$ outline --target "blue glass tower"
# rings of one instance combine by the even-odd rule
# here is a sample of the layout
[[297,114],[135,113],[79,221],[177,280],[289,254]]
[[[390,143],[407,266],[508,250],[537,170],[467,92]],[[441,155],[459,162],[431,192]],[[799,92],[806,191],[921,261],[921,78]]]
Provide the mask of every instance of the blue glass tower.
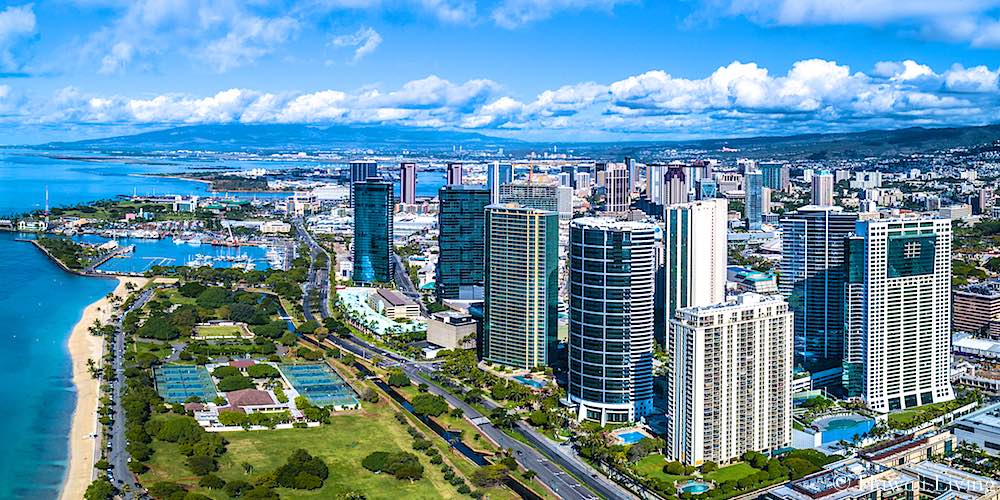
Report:
[[438,301],[445,299],[481,299],[484,282],[484,269],[485,207],[490,204],[490,191],[484,187],[473,185],[454,185],[442,187],[439,191],[439,212],[438,216],[439,236],[439,255],[437,264],[435,289]]
[[370,178],[365,181],[353,184],[354,209],[353,274],[352,278],[357,283],[391,283],[394,278],[392,259],[393,221],[393,185],[378,178]]
[[762,226],[763,196],[763,174],[759,171],[751,171],[746,174],[746,217],[749,230],[760,230]]

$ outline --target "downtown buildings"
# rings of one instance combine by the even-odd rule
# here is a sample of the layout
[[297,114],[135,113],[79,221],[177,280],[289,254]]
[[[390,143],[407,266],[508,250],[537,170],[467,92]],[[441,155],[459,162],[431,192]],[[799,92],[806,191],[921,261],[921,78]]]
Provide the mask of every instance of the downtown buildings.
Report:
[[355,283],[391,283],[394,277],[393,254],[393,213],[394,207],[393,184],[376,177],[372,177],[364,181],[353,183],[352,192],[354,207],[353,270],[352,278]]
[[573,220],[570,227],[569,304],[570,327],[568,349],[568,400],[577,406],[578,418],[598,421],[603,424],[635,421],[653,411],[654,286],[656,269],[656,226],[648,223],[618,221],[608,218],[579,218]]
[[435,290],[438,302],[448,299],[462,299],[467,300],[482,299],[484,280],[484,249],[486,214],[486,206],[490,204],[490,191],[482,186],[468,185],[446,185],[439,190],[439,210],[438,215],[439,239],[439,254],[437,264]]
[[792,372],[791,346],[792,316],[785,301],[778,295],[765,296],[747,292],[725,302],[679,309],[671,320],[666,351],[671,353],[667,366],[667,424],[666,451],[668,459],[697,466],[708,461],[723,464],[737,460],[747,451],[770,452],[789,446],[791,442],[791,410],[790,387]]
[[529,369],[555,364],[557,355],[558,301],[558,213],[511,203],[490,205],[486,207],[484,328],[481,340],[483,360],[516,368]]

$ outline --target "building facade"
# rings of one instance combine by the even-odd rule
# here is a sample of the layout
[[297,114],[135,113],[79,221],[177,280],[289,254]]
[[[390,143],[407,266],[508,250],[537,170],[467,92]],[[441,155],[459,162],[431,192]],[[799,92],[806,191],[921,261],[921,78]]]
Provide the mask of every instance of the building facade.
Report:
[[606,218],[579,218],[572,221],[570,229],[569,311],[570,315],[568,397],[577,406],[578,418],[598,421],[602,424],[635,421],[653,411],[653,384],[652,361],[654,342],[654,286],[656,269],[655,226],[647,223],[616,221]]
[[488,167],[487,182],[487,186],[491,194],[491,204],[500,203],[500,185],[507,184],[513,182],[513,167],[510,163],[506,163],[495,161]]
[[485,209],[490,203],[490,191],[480,186],[468,185],[449,185],[439,189],[438,237],[439,251],[436,273],[435,291],[438,302],[447,299],[482,299],[482,291],[485,279],[484,267],[485,263],[484,249],[485,235]]
[[607,163],[605,171],[605,186],[606,190],[605,205],[605,211],[611,214],[623,214],[628,213],[631,199],[631,191],[629,173],[629,169],[626,163]]
[[400,202],[404,204],[409,204],[411,205],[416,203],[416,164],[411,162],[404,162],[400,164]]
[[757,170],[746,172],[746,181],[747,187],[746,191],[745,206],[748,231],[758,231],[762,228],[764,208],[763,176],[761,172]]
[[667,319],[671,318],[677,308],[708,305],[724,301],[727,277],[727,234],[728,205],[726,199],[712,199],[668,206],[665,211],[663,236],[665,248],[664,257],[665,280],[664,288]]
[[707,461],[723,464],[738,460],[746,451],[769,452],[790,446],[791,440],[792,314],[783,298],[747,293],[718,304],[680,309],[670,323],[667,350],[671,355],[667,365],[667,429],[666,448],[668,459],[691,465],[699,465]]
[[860,340],[863,358],[863,399],[872,410],[886,412],[955,399],[949,377],[950,318],[952,234],[951,222],[945,219],[919,218],[857,221],[855,233],[862,238],[861,247],[864,257],[864,273],[861,288],[862,311]]
[[446,171],[446,185],[463,185],[463,164],[459,162],[451,162],[447,164]]
[[515,204],[490,205],[486,209],[486,274],[482,357],[487,361],[517,368],[529,369],[554,364],[557,356],[558,300],[558,216],[556,212],[530,208]]
[[394,278],[394,267],[392,263],[393,221],[393,185],[378,178],[371,178],[365,181],[354,183],[352,193],[354,205],[353,271],[352,280],[357,284],[390,283]]
[[1000,281],[991,281],[967,286],[953,290],[953,309],[952,327],[954,331],[973,333],[992,338],[1000,339]]
[[796,362],[809,370],[822,370],[841,365],[844,354],[844,293],[845,273],[844,262],[845,238],[852,234],[859,214],[844,211],[839,207],[822,207],[809,205],[783,217],[780,222],[783,231],[781,271],[778,287],[786,297],[795,317],[794,337]]
[[351,185],[349,203],[352,208],[354,205],[354,192],[353,185],[359,182],[363,182],[371,178],[378,176],[377,162],[370,160],[356,160],[350,162],[349,166],[350,170],[350,179]]
[[833,196],[834,188],[834,179],[832,174],[828,171],[822,171],[812,177],[812,192],[811,201],[813,205],[822,206],[834,206],[834,200]]

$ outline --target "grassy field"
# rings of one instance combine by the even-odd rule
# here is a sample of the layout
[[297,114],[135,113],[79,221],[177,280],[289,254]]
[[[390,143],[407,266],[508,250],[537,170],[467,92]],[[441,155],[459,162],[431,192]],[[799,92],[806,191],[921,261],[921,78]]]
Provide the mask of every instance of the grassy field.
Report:
[[135,341],[133,349],[134,348],[136,353],[142,353],[147,352],[152,353],[157,356],[158,359],[165,359],[171,355],[171,344],[163,344],[152,342]]
[[[384,402],[377,405],[365,404],[365,414],[336,416],[330,425],[324,425],[317,428],[226,433],[225,437],[229,441],[228,450],[219,460],[220,470],[217,474],[225,480],[243,479],[250,481],[254,474],[273,470],[284,463],[293,450],[302,448],[324,460],[330,469],[330,476],[321,489],[311,491],[278,489],[282,498],[337,498],[351,491],[362,493],[369,499],[422,499],[455,498],[460,496],[454,488],[444,480],[438,467],[430,465],[428,457],[411,449],[412,439],[394,419],[392,406]],[[193,490],[219,500],[228,498],[224,493],[197,487],[197,479],[184,464],[184,456],[180,454],[175,445],[157,441],[155,445],[156,452],[150,463],[150,470],[141,477],[147,485],[160,480],[179,482],[188,486]],[[362,458],[375,451],[408,451],[418,456],[425,469],[424,478],[415,482],[399,481],[390,476],[373,474],[360,466]],[[248,476],[241,467],[244,462],[252,464],[255,472]]]
[[243,326],[239,326],[209,325],[211,326],[196,326],[195,331],[195,335],[199,337],[209,338],[214,337],[242,337],[246,336],[246,332]]
[[[658,454],[652,454],[642,459],[636,464],[635,469],[638,474],[651,478],[657,477],[663,480],[671,482],[680,481],[691,478],[693,476],[675,475],[666,474],[662,468],[668,463],[662,455]],[[745,463],[741,462],[717,469],[717,470],[703,475],[704,479],[719,483],[727,481],[735,481],[758,472],[758,470]]]
[[196,299],[192,297],[187,297],[180,294],[178,290],[174,288],[164,289],[156,291],[156,297],[159,299],[168,299],[172,304],[195,305],[196,303]]

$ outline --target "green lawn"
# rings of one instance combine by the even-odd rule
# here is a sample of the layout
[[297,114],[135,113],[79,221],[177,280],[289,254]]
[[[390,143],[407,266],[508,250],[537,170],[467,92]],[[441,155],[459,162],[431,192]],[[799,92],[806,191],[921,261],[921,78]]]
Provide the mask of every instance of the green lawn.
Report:
[[166,359],[171,354],[171,345],[166,343],[163,344],[151,342],[136,341],[134,344],[134,349],[137,354],[147,352],[154,354],[160,359]]
[[735,481],[754,474],[759,471],[746,463],[740,462],[719,469],[710,473],[704,474],[704,479],[721,483],[727,481]]
[[200,337],[210,338],[213,337],[241,337],[245,336],[246,332],[242,326],[210,325],[212,326],[196,326],[195,330],[195,334]]
[[945,402],[930,404],[917,407],[892,413],[888,416],[887,422],[890,428],[897,429],[907,429],[938,417],[956,409],[969,402],[954,400]]
[[192,297],[188,297],[181,295],[177,289],[171,288],[159,290],[156,293],[157,298],[161,298],[169,300],[172,304],[192,305],[196,305],[196,299]]
[[[665,481],[673,482],[688,479],[692,476],[676,475],[669,475],[664,472],[663,467],[669,462],[660,454],[651,454],[639,461],[635,467],[635,471],[640,475],[652,478],[659,478]],[[707,480],[719,483],[727,481],[736,481],[742,478],[755,474],[758,470],[745,463],[741,462],[720,468],[710,473],[704,474],[703,478]]]
[[[330,468],[330,477],[321,489],[313,491],[279,489],[282,498],[337,498],[351,491],[360,492],[370,499],[423,499],[454,498],[459,496],[454,487],[444,480],[438,467],[431,465],[425,455],[413,451],[411,447],[412,439],[393,418],[393,410],[386,402],[376,406],[365,404],[365,415],[344,415],[335,417],[331,423],[317,428],[226,433],[225,437],[229,441],[228,450],[220,459],[219,476],[227,480],[239,479],[250,480],[250,476],[244,474],[241,464],[246,461],[254,466],[254,474],[272,470],[283,464],[293,449],[302,448],[324,460]],[[159,480],[173,481],[191,486],[193,490],[219,500],[228,498],[223,492],[202,489],[196,486],[198,478],[190,473],[175,445],[156,441],[155,446],[156,452],[150,464],[151,469],[142,476],[143,484],[150,484]],[[374,474],[361,467],[360,461],[373,451],[408,451],[418,456],[425,468],[424,479],[414,482],[399,481],[390,476]]]

